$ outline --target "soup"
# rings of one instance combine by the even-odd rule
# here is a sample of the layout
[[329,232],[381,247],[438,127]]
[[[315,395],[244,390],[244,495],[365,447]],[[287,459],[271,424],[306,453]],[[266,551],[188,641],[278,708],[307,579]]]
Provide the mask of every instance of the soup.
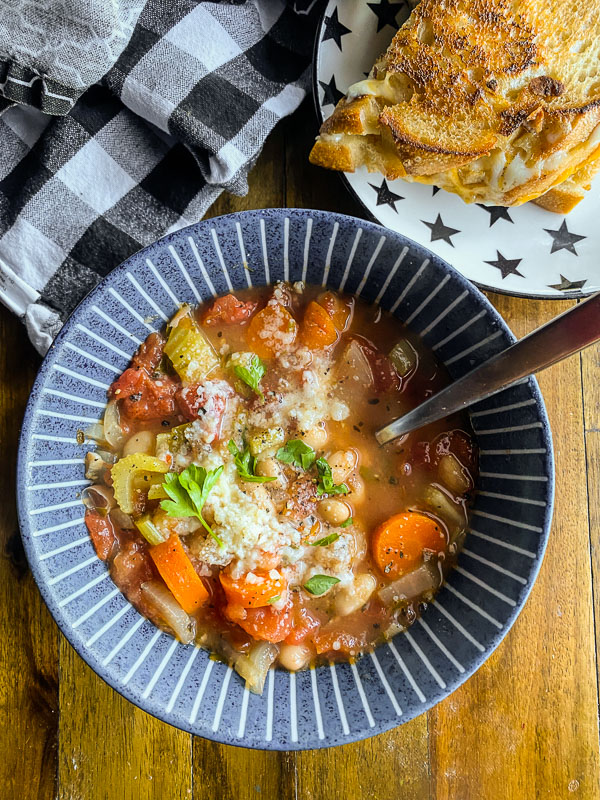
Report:
[[270,665],[297,670],[322,661],[352,659],[410,625],[439,588],[465,537],[468,501],[476,478],[476,454],[466,417],[456,415],[380,448],[373,432],[450,382],[447,374],[423,344],[388,313],[357,298],[296,282],[230,293],[198,308],[181,307],[163,333],[151,333],[126,370],[111,386],[103,423],[87,432],[98,445],[86,455],[86,475],[94,484],[85,490],[86,523],[99,557],[107,562],[114,582],[141,613],[185,643],[197,643],[231,664],[254,692],[261,692]]

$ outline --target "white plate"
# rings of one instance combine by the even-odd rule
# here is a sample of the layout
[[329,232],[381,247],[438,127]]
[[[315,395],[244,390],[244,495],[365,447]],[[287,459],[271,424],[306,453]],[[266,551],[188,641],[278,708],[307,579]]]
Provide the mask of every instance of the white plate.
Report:
[[[530,203],[516,208],[486,207],[465,204],[459,197],[433,187],[396,180],[387,182],[382,175],[361,170],[345,174],[349,187],[376,221],[413,239],[437,253],[479,286],[512,295],[549,298],[582,297],[600,290],[600,178],[582,201],[567,217],[546,211]],[[318,35],[314,71],[317,105],[321,118],[327,118],[349,85],[365,77],[377,57],[386,50],[397,28],[408,17],[409,9],[404,0],[329,0]]]

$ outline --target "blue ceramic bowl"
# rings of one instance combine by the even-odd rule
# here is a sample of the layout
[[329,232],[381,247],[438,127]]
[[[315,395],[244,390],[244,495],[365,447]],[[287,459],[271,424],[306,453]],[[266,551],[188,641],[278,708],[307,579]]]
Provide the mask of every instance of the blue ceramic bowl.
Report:
[[271,670],[262,696],[250,695],[232,670],[196,647],[182,645],[140,615],[113,584],[104,563],[97,558],[83,522],[84,452],[75,435],[101,416],[109,384],[120,373],[141,341],[170,317],[182,301],[193,303],[230,290],[290,278],[347,290],[388,309],[418,333],[457,378],[514,340],[509,329],[482,294],[437,256],[399,234],[357,219],[318,211],[282,209],[246,212],[205,221],[165,237],[121,264],[79,306],[62,330],[42,365],[26,410],[21,438],[18,471],[18,500],[21,531],[32,571],[51,613],[75,649],[104,680],[138,706],[174,726],[221,742],[266,749],[299,749],[331,746],[373,735],[405,722],[446,697],[482,664],[508,631],[528,596],[543,557],[551,518],[554,482],[551,437],[541,395],[532,378],[473,408],[472,421],[480,448],[480,479],[466,546],[445,587],[411,630],[354,663],[325,666],[295,674]]

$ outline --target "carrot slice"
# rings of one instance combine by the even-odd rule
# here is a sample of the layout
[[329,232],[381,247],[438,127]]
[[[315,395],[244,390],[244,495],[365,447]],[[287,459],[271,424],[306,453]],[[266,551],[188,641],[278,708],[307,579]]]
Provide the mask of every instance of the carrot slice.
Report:
[[286,587],[286,580],[282,577],[272,578],[270,573],[258,570],[235,580],[229,573],[220,572],[220,580],[226,595],[229,604],[249,608],[257,608],[266,606],[282,595]]
[[414,568],[415,564],[422,556],[424,549],[438,552],[444,549],[447,543],[445,532],[437,521],[422,513],[407,511],[393,516],[377,527],[371,537],[371,549],[376,563],[385,576],[393,580]]
[[320,349],[332,345],[337,341],[338,335],[335,324],[327,311],[318,302],[312,301],[307,306],[302,323],[300,337],[303,343],[311,349]]
[[247,332],[247,340],[250,347],[260,358],[271,358],[288,349],[294,343],[297,333],[297,323],[288,310],[279,303],[269,303],[266,307],[252,317]]
[[174,532],[166,541],[149,549],[150,554],[161,576],[179,604],[189,614],[193,613],[208,600],[209,594],[201,578],[196,572],[190,559],[185,551],[178,535]]

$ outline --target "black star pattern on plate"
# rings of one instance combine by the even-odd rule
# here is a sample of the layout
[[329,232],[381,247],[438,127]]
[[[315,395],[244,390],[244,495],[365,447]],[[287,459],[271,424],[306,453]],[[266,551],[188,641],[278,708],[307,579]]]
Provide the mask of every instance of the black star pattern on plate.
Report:
[[489,227],[492,227],[498,220],[503,219],[514,224],[514,222],[510,216],[507,208],[502,206],[487,206],[478,203],[477,205],[490,214],[490,218]]
[[587,281],[587,279],[576,281],[571,281],[561,274],[560,273],[561,283],[558,284],[548,285],[550,289],[551,288],[556,289],[560,291],[571,291],[580,289],[584,286]]
[[399,3],[392,4],[389,0],[381,0],[378,3],[370,2],[366,4],[376,15],[378,19],[377,26],[377,33],[387,25],[391,25],[396,31],[398,27],[396,21],[396,17],[405,4]]
[[332,14],[324,19],[324,33],[322,39],[322,43],[330,39],[334,40],[341,52],[342,50],[342,45],[341,40],[343,35],[351,33],[351,30],[345,26],[339,21],[337,8],[335,8]]
[[578,254],[574,245],[578,242],[586,238],[585,236],[576,234],[569,232],[565,219],[562,223],[558,230],[544,229],[553,239],[552,247],[550,252],[552,254],[562,249],[565,249],[577,256]]
[[319,83],[324,92],[323,105],[331,105],[336,106],[339,101],[345,96],[336,86],[335,75],[333,75],[329,83],[319,80]]
[[439,240],[446,241],[450,246],[455,247],[450,237],[461,232],[457,229],[454,229],[445,225],[442,220],[442,219],[439,213],[434,223],[432,223],[421,220],[431,231],[431,237],[430,241],[433,242]]
[[396,202],[405,198],[393,192],[388,187],[386,179],[384,178],[380,187],[373,184],[368,184],[377,192],[377,199],[376,204],[377,206],[384,205],[389,205],[396,213],[397,211],[395,204]]
[[493,261],[486,261],[484,262],[500,270],[503,281],[508,275],[514,274],[521,277],[525,277],[517,270],[518,265],[521,263],[522,259],[506,259],[497,249],[497,260]]
[[432,196],[434,196],[440,191],[440,187],[434,186],[431,188],[433,189],[432,194]]

